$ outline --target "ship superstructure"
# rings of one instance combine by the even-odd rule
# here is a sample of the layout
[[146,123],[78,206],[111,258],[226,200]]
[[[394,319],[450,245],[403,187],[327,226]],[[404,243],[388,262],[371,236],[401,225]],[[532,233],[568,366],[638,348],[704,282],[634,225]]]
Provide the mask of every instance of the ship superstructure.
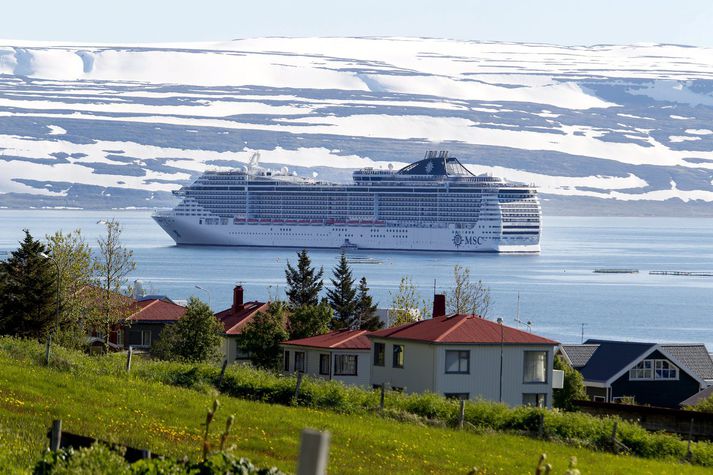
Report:
[[178,244],[316,248],[341,248],[474,252],[539,252],[541,215],[535,186],[507,182],[500,178],[473,174],[456,158],[443,151],[429,151],[424,158],[399,170],[367,168],[353,171],[353,183],[337,184],[297,176],[286,168],[276,171],[260,168],[258,154],[254,155],[248,166],[241,170],[206,172],[192,184],[173,193],[183,200],[173,210],[154,213],[154,219]]

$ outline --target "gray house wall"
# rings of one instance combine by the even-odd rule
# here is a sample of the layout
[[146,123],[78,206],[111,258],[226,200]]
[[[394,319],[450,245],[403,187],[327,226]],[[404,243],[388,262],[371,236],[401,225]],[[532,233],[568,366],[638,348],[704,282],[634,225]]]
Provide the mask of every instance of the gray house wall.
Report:
[[[470,399],[486,399],[496,401],[500,400],[500,345],[458,345],[436,344],[403,340],[372,338],[372,358],[371,381],[373,386],[388,383],[393,387],[402,388],[408,393],[429,391],[441,394],[467,394]],[[554,347],[546,345],[503,345],[502,402],[512,406],[523,405],[523,395],[529,393],[545,395],[547,407],[551,406],[552,398],[552,378]],[[547,351],[546,383],[524,383],[525,351]],[[445,367],[447,350],[464,350],[470,352],[470,370],[468,374],[447,374]],[[395,344],[404,344],[404,368],[396,368],[392,367],[392,351]],[[385,343],[385,363],[383,367],[374,365],[373,349],[376,343]]]

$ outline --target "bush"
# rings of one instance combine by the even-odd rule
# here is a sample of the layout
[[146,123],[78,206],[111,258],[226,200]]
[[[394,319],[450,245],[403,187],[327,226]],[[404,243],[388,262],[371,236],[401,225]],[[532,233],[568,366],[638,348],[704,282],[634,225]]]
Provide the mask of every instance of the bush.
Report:
[[198,462],[190,462],[161,459],[146,459],[130,464],[119,454],[100,444],[96,444],[89,448],[83,448],[78,450],[66,449],[47,454],[34,466],[33,475],[94,475],[98,474],[109,475],[185,475],[193,474],[212,475],[234,474],[249,475],[281,475],[284,473],[275,468],[257,468],[246,458],[239,458],[227,452],[221,452],[210,455],[206,460]]
[[[537,433],[542,416],[544,437],[578,446],[601,450],[611,450],[611,436],[614,423],[618,424],[617,438],[629,448],[632,454],[649,458],[682,460],[687,456],[687,443],[675,435],[649,432],[637,424],[610,417],[602,418],[582,413],[526,407],[511,408],[503,404],[486,401],[468,401],[465,405],[466,427],[477,430]],[[359,414],[379,409],[380,392],[346,385],[339,382],[304,377],[298,401],[294,401],[296,378],[240,365],[232,365],[227,369],[220,389],[224,394],[239,398],[283,405],[295,404],[307,407],[327,409],[342,413]],[[124,370],[125,356],[121,354],[95,357],[59,348],[53,354],[50,364],[58,370],[84,376],[110,374],[121,377],[145,379],[170,385],[202,389],[217,386],[220,369],[215,365],[156,361],[148,359],[136,358],[130,376]],[[411,394],[389,392],[386,398],[384,415],[402,420],[428,420],[455,426],[459,417],[459,403],[431,393]],[[44,348],[36,342],[11,338],[0,338],[0,350],[6,357],[27,362],[32,365],[43,365]],[[691,463],[713,466],[713,444],[706,442],[692,443]]]

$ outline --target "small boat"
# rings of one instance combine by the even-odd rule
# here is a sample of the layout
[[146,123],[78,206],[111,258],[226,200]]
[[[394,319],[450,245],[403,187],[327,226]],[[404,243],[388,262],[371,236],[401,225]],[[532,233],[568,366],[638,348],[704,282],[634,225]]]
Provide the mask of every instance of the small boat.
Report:
[[358,250],[358,246],[355,244],[350,242],[349,239],[345,239],[344,243],[340,246],[340,250],[343,252],[353,251]]

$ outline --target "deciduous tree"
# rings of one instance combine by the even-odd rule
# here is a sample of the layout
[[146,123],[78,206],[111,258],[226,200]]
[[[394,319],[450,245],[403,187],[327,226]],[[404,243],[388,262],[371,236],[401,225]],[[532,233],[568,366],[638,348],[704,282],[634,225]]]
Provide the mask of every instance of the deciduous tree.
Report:
[[576,400],[587,400],[587,395],[584,383],[584,379],[581,373],[572,367],[564,360],[562,356],[556,355],[554,362],[554,369],[560,370],[564,371],[564,379],[563,388],[553,390],[553,404],[555,407],[567,410],[572,410],[573,406],[572,402]]
[[323,334],[329,332],[329,326],[333,317],[333,309],[327,304],[323,302],[316,305],[304,305],[296,308],[291,314],[289,320],[289,338],[294,339],[305,338]]
[[118,323],[124,323],[126,319],[132,313],[132,300],[121,293],[126,289],[128,282],[128,276],[135,268],[135,263],[132,251],[123,246],[121,239],[122,228],[118,221],[113,219],[105,222],[106,230],[106,235],[98,239],[98,249],[94,260],[95,274],[95,284],[98,289],[96,297],[91,299],[96,303],[93,314],[94,325],[103,333],[105,346],[108,346],[110,332]]
[[168,360],[175,360],[191,362],[208,362],[218,360],[221,353],[220,348],[222,341],[223,326],[215,317],[208,305],[195,297],[190,297],[186,312],[176,323],[167,325],[162,331],[158,340],[152,348],[152,354],[158,358]]
[[248,323],[239,338],[238,343],[242,350],[248,352],[252,363],[259,368],[272,369],[278,369],[281,358],[281,351],[280,344],[288,338],[288,333],[286,329],[286,305],[282,302],[271,302],[267,312],[258,312],[250,323]]
[[307,250],[304,249],[297,253],[298,259],[297,268],[292,267],[289,260],[285,271],[287,286],[286,293],[290,304],[292,308],[296,308],[307,305],[313,306],[319,304],[319,294],[323,287],[323,267],[317,271],[312,265]]
[[406,276],[401,278],[398,292],[392,295],[392,304],[389,313],[389,319],[388,326],[391,327],[414,322],[419,320],[428,313],[426,303],[420,296],[410,277]]
[[[56,327],[57,332],[53,337],[54,342],[66,347],[79,348],[85,346],[87,331],[85,317],[88,312],[88,307],[90,303],[83,292],[92,282],[93,266],[92,262],[91,251],[80,230],[79,229],[66,233],[59,231],[46,237],[46,246],[50,257],[53,262],[52,270],[59,285],[60,305],[59,320]],[[59,279],[57,280],[57,272],[59,272]]]
[[491,297],[489,288],[480,280],[476,282],[472,282],[469,268],[456,264],[453,269],[454,281],[454,286],[451,291],[447,293],[447,304],[449,313],[462,314],[475,314],[483,317],[487,317],[491,307]]

